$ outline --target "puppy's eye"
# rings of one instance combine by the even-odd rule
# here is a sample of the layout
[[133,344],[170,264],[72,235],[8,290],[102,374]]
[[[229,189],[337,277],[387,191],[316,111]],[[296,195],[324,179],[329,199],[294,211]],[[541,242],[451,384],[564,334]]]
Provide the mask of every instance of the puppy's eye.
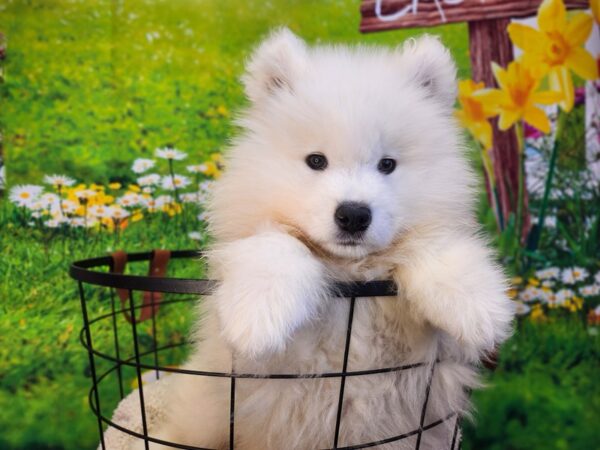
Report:
[[384,158],[379,161],[378,166],[378,168],[377,166],[378,171],[386,175],[391,173],[395,170],[396,166],[396,162],[394,159],[388,158]]
[[308,155],[305,160],[307,165],[312,169],[322,171],[327,167],[328,163],[327,158],[323,155],[318,153],[314,153]]

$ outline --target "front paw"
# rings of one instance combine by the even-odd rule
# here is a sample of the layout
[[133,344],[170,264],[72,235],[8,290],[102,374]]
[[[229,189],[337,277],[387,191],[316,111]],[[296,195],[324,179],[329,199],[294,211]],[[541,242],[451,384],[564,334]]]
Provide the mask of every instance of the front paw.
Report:
[[213,256],[221,282],[214,298],[224,337],[237,351],[249,356],[278,352],[284,349],[287,341],[293,332],[316,315],[327,291],[325,271],[322,265],[300,241],[284,233],[271,231],[230,243],[215,251]]
[[425,252],[413,258],[409,264],[398,272],[398,282],[404,289],[408,299],[415,311],[435,326],[451,335],[458,341],[469,356],[476,360],[482,353],[490,352],[510,335],[514,309],[513,304],[507,296],[507,287],[501,270],[493,263],[489,250],[476,238],[463,238],[454,241],[447,245],[438,247],[437,251]]

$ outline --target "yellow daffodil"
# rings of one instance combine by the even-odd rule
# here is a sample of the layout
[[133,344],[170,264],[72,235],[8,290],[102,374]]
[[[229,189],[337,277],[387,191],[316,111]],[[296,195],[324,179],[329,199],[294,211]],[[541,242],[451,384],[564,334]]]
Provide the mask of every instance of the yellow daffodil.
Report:
[[563,93],[563,98],[559,103],[562,109],[569,112],[574,104],[574,89],[570,70],[586,80],[592,80],[598,78],[598,69],[596,61],[590,53],[583,47],[592,30],[593,22],[592,18],[589,14],[582,12],[575,14],[568,20],[565,6],[562,0],[544,0],[539,8],[537,18],[539,30],[525,25],[514,23],[509,25],[508,32],[513,44],[525,51],[523,57],[533,65],[538,65],[549,78],[550,89]]
[[492,146],[492,127],[488,119],[496,114],[495,111],[484,104],[477,98],[472,95],[476,92],[485,88],[484,82],[476,83],[472,80],[460,80],[458,87],[458,100],[461,108],[455,112],[456,116],[460,122],[473,136],[476,140],[480,142],[485,149],[490,149]]
[[600,23],[600,0],[590,0],[590,6],[595,20],[599,25]]
[[500,130],[506,130],[521,119],[543,132],[548,133],[551,127],[545,112],[535,105],[542,104],[552,104],[562,100],[562,96],[557,92],[547,91],[537,92],[540,82],[540,75],[539,70],[523,61],[513,61],[505,70],[493,62],[493,72],[500,89],[485,89],[472,94],[484,104],[499,114],[499,125]]

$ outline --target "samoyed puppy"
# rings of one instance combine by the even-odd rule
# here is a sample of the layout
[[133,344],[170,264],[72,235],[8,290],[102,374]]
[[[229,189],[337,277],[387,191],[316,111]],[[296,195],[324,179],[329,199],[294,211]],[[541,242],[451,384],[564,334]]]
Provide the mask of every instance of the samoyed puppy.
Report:
[[[214,294],[200,302],[201,316],[194,335],[194,350],[183,368],[193,370],[265,374],[341,372],[350,301],[330,294],[333,281],[393,279],[399,288],[397,296],[356,300],[347,371],[355,371],[424,363],[408,370],[347,378],[337,448],[355,446],[404,434],[456,412],[469,414],[468,391],[477,386],[477,362],[509,336],[513,312],[503,273],[477,229],[473,213],[474,176],[465,157],[464,140],[453,116],[457,72],[449,51],[433,36],[411,39],[398,48],[323,46],[311,48],[285,28],[272,33],[253,53],[243,79],[250,105],[238,121],[243,131],[227,154],[227,171],[216,184],[208,221],[216,242],[208,257],[212,277],[221,281]],[[340,378],[312,379],[237,379],[235,389],[235,448],[243,450],[311,450],[334,447]],[[189,446],[216,449],[229,448],[230,379],[189,375],[172,375],[167,420],[150,433],[152,437]],[[375,447],[382,449],[414,449],[445,449],[451,446],[454,419],[422,432]],[[429,378],[433,373],[426,414],[420,418]]]

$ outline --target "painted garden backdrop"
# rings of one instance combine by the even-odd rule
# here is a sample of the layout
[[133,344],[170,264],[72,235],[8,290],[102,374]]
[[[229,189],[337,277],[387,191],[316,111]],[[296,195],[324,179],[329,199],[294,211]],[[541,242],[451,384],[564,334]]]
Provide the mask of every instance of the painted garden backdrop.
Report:
[[[310,42],[393,44],[424,32],[423,28],[364,35],[359,33],[359,2],[350,0],[111,0],[5,0],[0,3],[0,156],[0,190],[6,176],[0,209],[0,449],[92,449],[97,444],[96,424],[87,404],[90,374],[87,356],[77,340],[81,322],[76,284],[66,276],[70,261],[118,250],[202,248],[211,238],[206,234],[203,209],[213,181],[225,170],[220,154],[236,130],[231,117],[246,103],[238,80],[250,50],[272,27],[286,25]],[[518,59],[505,67],[494,65],[495,86],[471,80],[467,26],[463,23],[431,28],[451,50],[459,66],[457,117],[464,126],[470,143],[472,164],[480,175],[481,192],[478,216],[513,279],[511,295],[519,305],[515,336],[500,349],[497,369],[484,373],[489,388],[472,395],[477,409],[472,423],[465,424],[465,449],[597,449],[600,418],[600,163],[599,2],[592,1],[593,10],[565,11],[562,0],[545,0],[536,17],[513,22],[507,31]],[[509,194],[514,206],[507,209],[498,201],[503,182],[495,169],[492,125],[514,130],[518,138],[517,187]],[[168,317],[176,331],[160,339],[179,340],[189,325],[187,316]],[[173,268],[172,275],[201,276],[200,268],[189,265]],[[151,339],[148,327],[141,327],[146,340]]]

